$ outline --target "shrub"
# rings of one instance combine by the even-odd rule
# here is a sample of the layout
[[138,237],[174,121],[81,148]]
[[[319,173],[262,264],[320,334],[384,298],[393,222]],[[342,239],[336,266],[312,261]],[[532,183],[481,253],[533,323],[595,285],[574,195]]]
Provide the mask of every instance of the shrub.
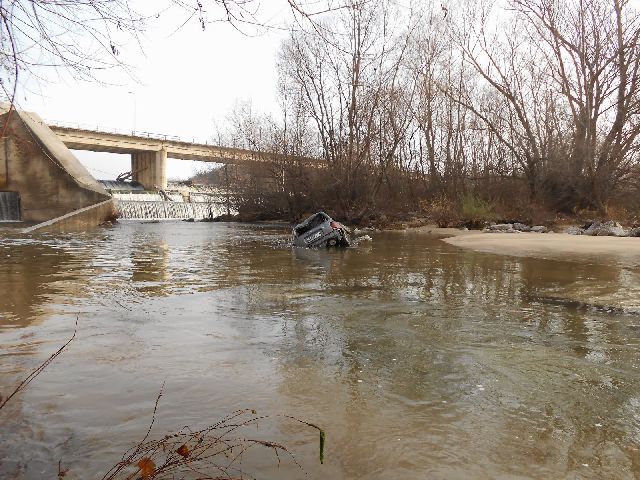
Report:
[[470,228],[480,228],[487,222],[493,219],[494,215],[494,206],[490,202],[484,201],[472,195],[466,195],[461,198],[462,210],[462,218],[466,226]]
[[420,206],[421,210],[428,214],[432,221],[436,223],[438,227],[442,228],[456,225],[460,219],[456,208],[453,202],[446,195],[440,195],[428,202],[426,201],[420,202]]

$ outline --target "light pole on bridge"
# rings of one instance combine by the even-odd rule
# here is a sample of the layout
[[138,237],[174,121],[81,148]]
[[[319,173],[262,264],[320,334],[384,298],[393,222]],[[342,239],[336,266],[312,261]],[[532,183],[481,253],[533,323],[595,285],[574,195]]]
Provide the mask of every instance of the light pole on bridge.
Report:
[[133,124],[132,135],[136,134],[135,133],[136,128],[137,106],[137,102],[136,95],[134,91],[128,91],[127,93],[132,95],[133,97]]

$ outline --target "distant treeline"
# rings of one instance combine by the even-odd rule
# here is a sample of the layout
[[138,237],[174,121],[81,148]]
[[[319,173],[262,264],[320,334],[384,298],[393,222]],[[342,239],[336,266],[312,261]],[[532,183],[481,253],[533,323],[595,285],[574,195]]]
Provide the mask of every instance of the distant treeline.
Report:
[[[640,10],[631,0],[537,0],[430,2],[418,9],[408,9],[391,0],[348,0],[348,5],[302,29],[293,29],[282,45],[277,60],[281,114],[276,117],[256,114],[249,102],[239,103],[229,116],[227,129],[219,134],[221,143],[278,154],[276,162],[259,164],[250,168],[230,167],[199,176],[215,183],[231,185],[242,193],[240,210],[294,218],[321,208],[352,221],[363,221],[380,213],[395,216],[417,211],[449,223],[492,215],[527,220],[536,215],[589,212],[601,216],[615,213],[632,218],[640,209]],[[309,158],[321,159],[310,167]]]

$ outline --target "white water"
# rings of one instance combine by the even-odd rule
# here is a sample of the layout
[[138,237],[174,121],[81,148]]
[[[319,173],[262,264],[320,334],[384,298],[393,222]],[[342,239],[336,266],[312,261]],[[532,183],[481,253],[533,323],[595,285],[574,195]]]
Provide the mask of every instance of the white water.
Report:
[[[174,191],[168,192],[164,195],[160,193],[138,191],[140,192],[116,192],[112,194],[122,219],[212,219],[229,213],[237,215],[237,211],[228,208],[223,195],[211,192],[199,193],[190,192],[187,199],[180,193]],[[167,195],[170,200],[166,199]]]
[[0,192],[0,222],[7,221],[20,221],[20,206],[19,197],[17,193],[13,192]]
[[200,202],[209,203],[218,199],[221,201],[226,197],[222,194],[215,195],[209,194],[201,194],[191,193],[190,196],[190,200],[193,202]]
[[181,194],[177,193],[178,194],[173,193],[169,193],[168,196],[173,202],[184,202],[184,198]]
[[[193,203],[179,202],[157,201],[140,201],[116,200],[118,210],[122,219],[192,219],[199,220],[207,218],[215,218],[227,213],[227,206],[221,203]],[[237,213],[231,209],[232,214]]]
[[112,195],[114,199],[118,200],[129,201],[163,201],[162,197],[159,193],[141,192],[132,193],[126,192],[113,192]]

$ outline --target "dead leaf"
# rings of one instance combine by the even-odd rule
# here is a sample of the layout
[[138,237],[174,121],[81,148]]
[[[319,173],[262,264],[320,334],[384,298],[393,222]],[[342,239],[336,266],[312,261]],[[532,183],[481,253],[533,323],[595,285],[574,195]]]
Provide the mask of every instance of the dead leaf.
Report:
[[186,444],[181,445],[176,451],[178,454],[185,458],[188,458],[190,454],[190,451]]
[[257,411],[254,409],[252,409],[251,412],[254,416],[255,415],[257,414]]
[[140,459],[137,464],[140,470],[141,475],[143,480],[147,480],[152,478],[155,474],[156,468],[155,464],[152,459],[147,457],[143,457],[145,458]]

